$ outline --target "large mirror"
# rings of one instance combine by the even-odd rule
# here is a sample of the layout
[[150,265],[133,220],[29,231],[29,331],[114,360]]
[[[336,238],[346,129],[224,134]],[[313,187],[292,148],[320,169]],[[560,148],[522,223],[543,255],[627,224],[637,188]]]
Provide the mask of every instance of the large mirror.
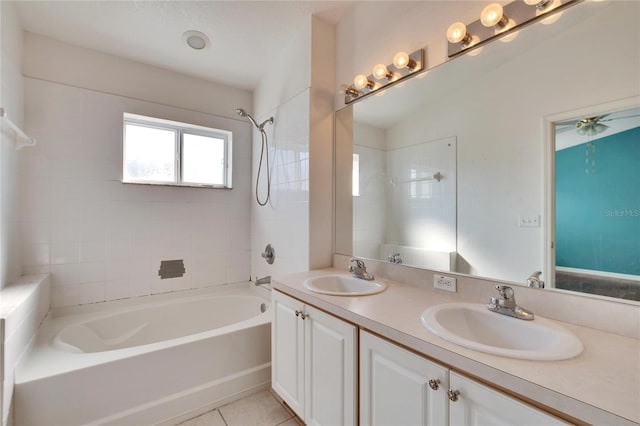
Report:
[[[640,89],[640,4],[636,2],[582,2],[563,11],[550,22],[538,22],[509,37],[445,63],[396,86],[348,106],[336,113],[336,253],[391,261],[424,268],[457,272],[523,284],[534,271],[544,271],[542,278],[551,287],[556,284],[553,239],[545,236],[553,229],[554,214],[548,214],[547,199],[555,184],[545,177],[554,157],[544,150],[555,144],[545,124],[553,116],[639,95]],[[639,262],[640,248],[630,253],[630,261]],[[566,117],[563,123],[589,117],[588,115]]]

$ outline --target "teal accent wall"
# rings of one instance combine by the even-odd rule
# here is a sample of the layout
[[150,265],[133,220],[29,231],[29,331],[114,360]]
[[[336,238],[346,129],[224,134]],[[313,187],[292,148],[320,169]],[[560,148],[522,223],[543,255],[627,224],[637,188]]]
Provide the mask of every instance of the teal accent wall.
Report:
[[[640,127],[593,141],[595,152],[585,143],[556,152],[556,266],[562,266],[627,274],[640,275]],[[585,161],[587,148],[589,152],[589,165]],[[595,167],[591,166],[591,160],[595,160]]]

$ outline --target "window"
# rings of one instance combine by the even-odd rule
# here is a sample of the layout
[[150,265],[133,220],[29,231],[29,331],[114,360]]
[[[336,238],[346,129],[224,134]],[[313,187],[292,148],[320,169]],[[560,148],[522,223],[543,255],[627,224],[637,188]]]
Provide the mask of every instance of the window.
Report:
[[352,196],[360,196],[360,190],[359,173],[360,175],[359,166],[359,154],[353,154],[353,158],[352,179]]
[[231,188],[231,155],[232,133],[228,131],[125,113],[123,123],[123,182],[132,183],[225,188]]

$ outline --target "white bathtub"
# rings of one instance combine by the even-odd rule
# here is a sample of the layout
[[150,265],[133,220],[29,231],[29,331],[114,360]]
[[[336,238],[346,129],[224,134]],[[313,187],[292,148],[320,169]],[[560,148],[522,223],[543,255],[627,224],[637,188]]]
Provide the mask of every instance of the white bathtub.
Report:
[[15,425],[136,424],[172,424],[225,403],[267,385],[270,380],[270,333],[271,311],[268,291],[244,284],[184,296],[164,295],[117,303],[98,304],[85,309],[83,313],[48,318],[18,366],[15,377]]

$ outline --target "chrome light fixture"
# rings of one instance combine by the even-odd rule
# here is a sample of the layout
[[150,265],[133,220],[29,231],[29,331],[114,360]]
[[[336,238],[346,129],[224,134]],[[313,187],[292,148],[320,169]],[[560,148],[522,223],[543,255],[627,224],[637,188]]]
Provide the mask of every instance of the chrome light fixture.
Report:
[[530,6],[535,6],[535,8],[541,11],[545,9],[546,7],[551,5],[553,2],[550,0],[524,0],[525,3]]
[[544,18],[564,8],[579,2],[579,0],[516,0],[503,6],[497,3],[492,3],[483,8],[480,19],[466,25],[461,22],[455,22],[447,29],[448,51],[448,57],[453,57],[480,46],[495,38],[500,37],[518,30],[523,26]]
[[418,73],[425,68],[425,53],[424,49],[420,49],[410,54],[401,51],[395,54],[393,60],[393,64],[385,65],[382,63],[376,64],[373,68],[371,75],[358,74],[354,79],[352,84],[345,89],[345,104],[351,103],[381,89],[389,86]]

